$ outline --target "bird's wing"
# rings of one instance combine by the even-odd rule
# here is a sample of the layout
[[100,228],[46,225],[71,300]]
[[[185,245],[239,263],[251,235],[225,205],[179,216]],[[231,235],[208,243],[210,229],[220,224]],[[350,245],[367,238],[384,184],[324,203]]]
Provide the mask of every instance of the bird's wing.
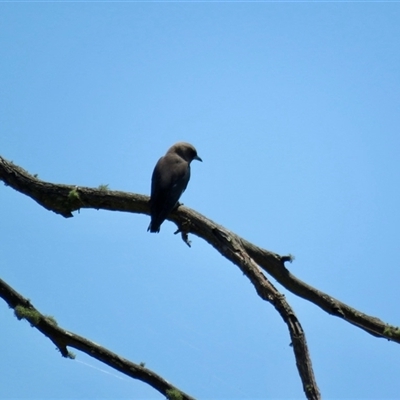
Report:
[[158,162],[153,172],[151,194],[151,202],[150,202],[152,218],[156,221],[160,223],[164,220],[176,205],[181,195],[186,188],[190,177],[190,165],[179,157],[168,156],[164,156]]

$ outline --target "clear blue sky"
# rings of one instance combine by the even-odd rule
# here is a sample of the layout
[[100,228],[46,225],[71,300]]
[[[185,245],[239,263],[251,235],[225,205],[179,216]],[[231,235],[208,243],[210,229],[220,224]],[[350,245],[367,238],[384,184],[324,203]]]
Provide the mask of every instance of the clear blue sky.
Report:
[[[151,172],[158,158],[176,141],[185,140],[195,145],[204,162],[193,164],[191,182],[181,202],[258,245],[281,254],[295,254],[296,261],[288,267],[299,278],[354,307],[394,325],[400,325],[399,291],[400,195],[400,3],[271,2],[261,3],[38,2],[0,3],[0,154],[47,181],[93,187],[107,183],[111,189],[149,194]],[[86,337],[135,362],[141,362],[198,399],[303,399],[287,328],[272,307],[258,298],[253,287],[236,267],[196,236],[190,249],[174,234],[175,224],[165,222],[159,235],[146,233],[149,216],[86,210],[67,220],[38,206],[34,201],[1,184],[0,276],[29,299],[41,312],[54,316],[62,327]],[[0,398],[81,399],[162,399],[159,393],[142,383],[128,378],[78,352],[76,361],[62,359],[52,343],[24,322],[18,322],[4,302],[0,304]],[[400,397],[400,345],[373,337],[278,287],[292,304],[305,330],[319,387],[325,399],[392,399]]]

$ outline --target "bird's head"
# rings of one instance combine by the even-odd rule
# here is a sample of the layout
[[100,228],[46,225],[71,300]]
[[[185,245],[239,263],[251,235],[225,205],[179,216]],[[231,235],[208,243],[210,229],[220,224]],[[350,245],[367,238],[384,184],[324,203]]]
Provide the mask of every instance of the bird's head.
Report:
[[197,160],[202,162],[202,160],[197,154],[197,152],[194,146],[188,143],[184,142],[179,142],[175,144],[168,150],[167,154],[170,153],[174,153],[178,155],[182,158],[189,163],[194,160]]

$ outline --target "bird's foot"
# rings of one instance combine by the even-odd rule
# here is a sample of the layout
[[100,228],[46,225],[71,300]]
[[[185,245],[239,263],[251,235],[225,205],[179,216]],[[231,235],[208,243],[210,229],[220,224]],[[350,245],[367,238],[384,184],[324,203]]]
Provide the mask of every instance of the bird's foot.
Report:
[[191,247],[191,242],[188,238],[188,232],[184,230],[182,230],[182,227],[179,227],[176,232],[174,232],[175,235],[179,233],[181,233],[181,237],[184,242],[190,247]]

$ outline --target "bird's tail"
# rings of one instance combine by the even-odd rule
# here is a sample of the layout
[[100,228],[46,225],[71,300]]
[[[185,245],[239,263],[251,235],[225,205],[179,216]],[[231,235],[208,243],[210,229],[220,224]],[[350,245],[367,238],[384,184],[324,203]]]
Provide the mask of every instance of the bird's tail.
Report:
[[157,222],[152,220],[149,225],[147,231],[153,233],[158,233],[160,230],[160,223],[155,223]]

